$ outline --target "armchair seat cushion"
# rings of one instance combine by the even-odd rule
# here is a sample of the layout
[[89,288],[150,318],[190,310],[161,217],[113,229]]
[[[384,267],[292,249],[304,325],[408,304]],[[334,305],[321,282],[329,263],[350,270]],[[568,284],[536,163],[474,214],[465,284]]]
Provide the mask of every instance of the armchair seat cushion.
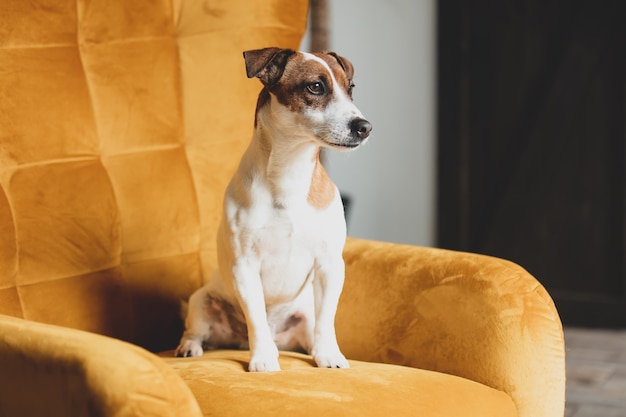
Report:
[[247,351],[225,350],[212,350],[204,353],[203,357],[189,358],[174,358],[172,350],[159,354],[186,382],[196,398],[204,415],[255,416],[295,415],[300,416],[386,416],[459,417],[513,417],[518,415],[512,399],[505,393],[470,380],[442,373],[394,365],[356,361],[350,361],[351,369],[321,369],[316,367],[311,357],[303,354],[282,351],[279,359],[282,371],[269,373],[250,373],[245,371],[250,356]]

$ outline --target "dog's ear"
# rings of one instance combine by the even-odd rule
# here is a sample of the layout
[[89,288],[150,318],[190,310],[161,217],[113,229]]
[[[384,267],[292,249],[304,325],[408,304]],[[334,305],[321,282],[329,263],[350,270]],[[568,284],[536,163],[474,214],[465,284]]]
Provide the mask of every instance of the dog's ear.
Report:
[[246,51],[243,54],[245,62],[247,77],[250,78],[255,77],[259,78],[264,85],[271,85],[277,82],[281,77],[289,57],[296,52],[290,49],[284,49],[273,47]]
[[346,58],[341,56],[334,52],[328,52],[328,55],[333,56],[338,62],[343,69],[346,74],[348,79],[352,81],[354,74],[354,68],[351,62]]

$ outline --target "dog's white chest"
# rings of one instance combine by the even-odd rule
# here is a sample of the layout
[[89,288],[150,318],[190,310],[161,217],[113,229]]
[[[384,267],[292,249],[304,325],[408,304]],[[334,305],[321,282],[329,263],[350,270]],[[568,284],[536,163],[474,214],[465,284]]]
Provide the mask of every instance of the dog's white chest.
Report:
[[[243,227],[239,236],[251,241],[242,243],[250,248],[247,254],[242,252],[242,256],[253,258],[253,262],[257,262],[267,304],[270,305],[290,301],[298,295],[308,279],[312,278],[316,263],[322,261],[327,254],[329,242],[333,240],[341,240],[341,223],[333,229],[321,226],[331,218],[339,216],[339,224],[343,220],[340,212],[335,213],[331,212],[321,213],[304,205],[296,209],[292,207],[285,209],[255,205],[246,216],[240,217]],[[246,224],[245,217],[251,222]],[[320,216],[327,218],[323,222]]]
[[268,305],[283,301],[293,297],[297,294],[313,269],[315,258],[313,247],[321,238],[311,231],[302,229],[300,224],[294,224],[288,221],[283,222],[280,226],[272,228],[275,233],[260,233],[259,237],[260,273]]

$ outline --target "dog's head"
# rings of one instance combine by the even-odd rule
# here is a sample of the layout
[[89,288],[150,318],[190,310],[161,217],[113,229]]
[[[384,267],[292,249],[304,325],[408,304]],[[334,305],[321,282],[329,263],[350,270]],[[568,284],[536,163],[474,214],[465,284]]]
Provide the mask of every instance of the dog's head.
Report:
[[321,145],[341,150],[355,149],[368,138],[372,127],[352,101],[353,77],[353,65],[346,59],[334,53],[306,53],[277,48],[266,48],[243,52],[248,78],[258,77],[265,87],[258,98],[257,113],[267,110],[265,106],[271,105],[273,114],[290,129],[295,130],[301,129]]

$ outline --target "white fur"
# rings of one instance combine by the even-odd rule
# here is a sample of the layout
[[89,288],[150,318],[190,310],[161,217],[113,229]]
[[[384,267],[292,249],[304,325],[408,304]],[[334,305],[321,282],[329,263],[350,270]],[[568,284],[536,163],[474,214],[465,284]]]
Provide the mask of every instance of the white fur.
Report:
[[[330,105],[322,111],[309,110],[296,114],[279,103],[272,94],[270,104],[260,108],[253,137],[225,193],[222,219],[218,233],[218,254],[219,270],[208,284],[194,293],[190,299],[185,331],[177,351],[178,356],[197,356],[203,353],[203,344],[209,347],[233,346],[246,349],[248,342],[236,334],[216,299],[232,305],[245,318],[251,355],[249,371],[279,371],[278,349],[303,350],[310,353],[319,367],[350,367],[338,346],[334,328],[334,318],[344,279],[344,265],[342,254],[346,233],[343,207],[336,186],[332,202],[323,208],[314,207],[307,199],[319,147],[341,144],[350,134],[349,121],[363,116],[341,88],[336,88]],[[306,59],[320,61],[336,83],[326,63],[314,55],[306,54]],[[297,323],[286,329],[285,322]],[[264,144],[271,144],[269,153]]]

